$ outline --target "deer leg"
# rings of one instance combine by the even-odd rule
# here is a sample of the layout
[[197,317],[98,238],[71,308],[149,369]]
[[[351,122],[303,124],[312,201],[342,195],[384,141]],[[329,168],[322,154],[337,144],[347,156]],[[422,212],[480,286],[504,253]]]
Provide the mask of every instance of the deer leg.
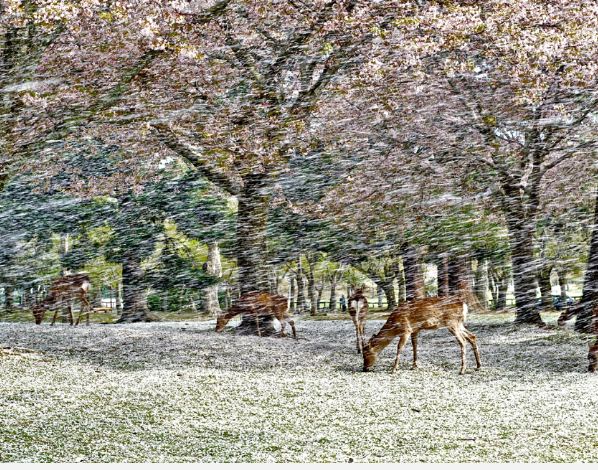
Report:
[[59,311],[60,310],[55,310],[54,313],[52,321],[50,325],[51,326],[53,326],[54,325],[58,315]]
[[83,302],[85,303],[86,311],[86,324],[89,325],[90,323],[90,317],[91,305],[89,301],[85,298],[83,298]]
[[294,339],[297,340],[296,330],[295,325],[295,323],[293,319],[289,319],[288,322],[290,325],[292,330],[292,334]]
[[364,342],[365,334],[365,319],[362,319],[360,323],[360,336],[361,354],[363,351]]
[[67,317],[69,322],[72,327],[73,325],[73,319],[72,306],[69,302],[69,304],[67,308]]
[[280,319],[281,329],[280,336],[281,338],[286,337],[285,331],[286,327],[286,322],[284,318],[282,318]]
[[460,375],[464,375],[466,368],[466,357],[465,340],[462,333],[460,329],[452,327],[448,330],[454,335],[458,342],[461,350],[461,364]]
[[411,334],[411,338],[413,353],[413,366],[412,364],[413,369],[417,369],[418,368],[417,363],[417,345],[418,333],[420,332],[416,332]]
[[476,369],[480,369],[481,367],[481,363],[479,350],[478,348],[476,335],[472,333],[464,327],[462,329],[463,334],[465,338],[470,344],[474,352],[475,357],[477,366]]
[[256,314],[255,318],[256,320],[256,327],[258,332],[258,336],[260,337],[262,336],[261,333],[259,321],[259,315]]
[[410,333],[406,333],[402,335],[401,335],[397,348],[397,354],[390,374],[394,374],[397,369],[399,365],[400,355],[406,344],[410,336]]
[[362,346],[361,325],[359,319],[356,319],[355,322],[356,332],[357,352],[362,355],[362,351],[363,353]]

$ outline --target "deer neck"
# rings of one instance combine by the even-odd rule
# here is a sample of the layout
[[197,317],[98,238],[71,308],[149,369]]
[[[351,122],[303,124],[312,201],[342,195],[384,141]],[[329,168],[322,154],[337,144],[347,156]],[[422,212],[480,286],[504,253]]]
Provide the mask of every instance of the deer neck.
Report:
[[390,331],[383,329],[371,338],[368,343],[369,350],[373,353],[377,355],[381,351],[393,340],[396,335]]

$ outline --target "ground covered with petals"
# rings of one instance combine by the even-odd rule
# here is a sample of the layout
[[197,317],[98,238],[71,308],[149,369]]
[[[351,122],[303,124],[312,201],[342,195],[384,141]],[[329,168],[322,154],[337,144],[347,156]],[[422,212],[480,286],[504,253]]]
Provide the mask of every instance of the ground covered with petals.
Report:
[[[475,317],[468,324],[479,338],[483,368],[475,372],[472,352],[468,352],[469,368],[465,376],[458,376],[459,354],[455,340],[445,331],[421,334],[419,370],[410,370],[410,346],[404,353],[398,375],[388,374],[396,350],[394,342],[384,351],[373,373],[361,373],[362,360],[355,350],[352,322],[297,319],[299,340],[237,336],[230,329],[221,335],[213,332],[214,322],[176,322],[126,325],[54,326],[0,322],[0,462],[41,462],[347,462],[533,462],[598,461],[598,377],[586,373],[587,340],[567,330],[515,327],[506,316]],[[381,319],[366,324],[367,337],[380,328]]]

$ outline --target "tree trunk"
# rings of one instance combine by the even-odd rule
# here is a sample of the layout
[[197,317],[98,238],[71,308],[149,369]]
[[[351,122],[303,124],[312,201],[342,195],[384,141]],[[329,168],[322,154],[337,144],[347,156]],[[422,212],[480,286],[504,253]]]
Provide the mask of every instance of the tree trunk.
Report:
[[401,302],[405,302],[407,299],[407,292],[406,287],[405,272],[404,267],[399,270],[399,272],[397,278],[399,294],[399,303]]
[[12,286],[7,286],[4,291],[5,295],[4,302],[4,309],[6,312],[10,312],[13,310],[14,304],[14,287]]
[[395,309],[397,305],[396,300],[394,284],[394,277],[384,281],[380,281],[379,286],[381,290],[384,294],[386,298],[387,302],[387,310],[391,311]]
[[303,269],[302,267],[301,260],[299,257],[299,261],[296,279],[297,283],[297,312],[301,314],[305,312],[306,308],[305,293],[305,281],[303,273]]
[[[208,258],[205,264],[205,272],[209,275],[220,279],[222,276],[222,267],[218,242],[210,242],[208,245]],[[219,284],[217,284],[204,288],[203,297],[204,301],[203,308],[204,313],[213,317],[216,317],[222,313],[218,298]]]
[[[265,257],[266,251],[266,232],[268,216],[269,198],[265,193],[266,183],[266,174],[248,174],[243,181],[243,190],[239,196],[236,233],[236,252],[238,271],[238,279],[241,296],[251,292],[262,291],[268,291],[269,286],[268,277],[268,268]],[[267,336],[276,333],[273,315],[260,317],[259,324],[259,331],[254,317],[250,315],[242,315],[241,323],[237,328],[237,333]]]
[[538,276],[538,282],[541,294],[541,305],[543,309],[549,309],[553,307],[552,296],[551,271],[551,267],[545,267],[539,271]]
[[329,305],[329,309],[332,313],[336,313],[337,309],[337,303],[336,284],[337,286],[336,280],[333,275],[333,278],[331,282],[330,298]]
[[307,276],[308,282],[308,296],[310,304],[310,315],[316,315],[317,313],[316,296],[314,266],[314,264],[308,262],[309,267]]
[[424,289],[423,276],[419,262],[419,258],[416,248],[410,247],[403,252],[403,262],[405,277],[406,299],[409,301],[424,298]]
[[449,294],[449,259],[447,253],[439,257],[438,270],[438,297],[447,297]]
[[297,288],[296,283],[296,277],[295,275],[291,275],[289,279],[290,285],[290,294],[289,292],[290,300],[290,309],[292,313],[296,312],[297,306],[297,299],[296,292]]
[[[324,288],[324,284],[322,283],[316,287],[316,312],[320,314],[319,309],[322,293]],[[324,310],[324,314],[326,314],[326,313]]]
[[563,307],[566,307],[567,303],[567,295],[566,291],[567,277],[567,272],[563,270],[564,271],[557,271],[558,275],[560,291],[560,302]]
[[153,321],[157,318],[151,315],[147,306],[146,289],[143,280],[144,274],[140,264],[140,260],[130,257],[123,262],[122,271],[123,299],[123,311],[121,316],[116,323],[142,322]]
[[592,235],[590,245],[589,253],[584,278],[584,282],[581,300],[577,309],[577,317],[575,325],[575,331],[591,333],[592,313],[593,307],[598,303],[598,191],[596,196]]
[[488,265],[487,260],[479,258],[477,262],[477,266],[475,280],[475,293],[477,298],[483,307],[487,310],[488,304],[488,286],[489,282],[488,275]]
[[509,228],[509,241],[513,270],[514,291],[516,306],[516,323],[526,323],[544,325],[544,323],[537,308],[536,281],[536,261],[533,254],[533,229],[527,221],[523,220],[524,216],[520,212],[515,212],[507,215],[507,219]]

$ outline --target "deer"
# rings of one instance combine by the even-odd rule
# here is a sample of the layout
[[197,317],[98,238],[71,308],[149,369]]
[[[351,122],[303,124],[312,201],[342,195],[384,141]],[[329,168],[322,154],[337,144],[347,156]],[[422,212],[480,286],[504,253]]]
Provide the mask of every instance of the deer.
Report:
[[361,288],[357,288],[348,300],[349,309],[349,313],[354,324],[356,333],[357,351],[360,355],[363,353],[364,333],[365,324],[368,311],[368,303],[366,298],[363,293],[366,287],[362,286]]
[[480,355],[475,335],[465,328],[464,323],[467,312],[467,305],[460,297],[453,296],[449,297],[436,297],[412,300],[402,304],[392,312],[379,332],[373,336],[364,346],[363,353],[364,364],[363,368],[364,372],[370,371],[376,362],[378,354],[397,336],[399,336],[396,358],[390,373],[395,373],[399,365],[400,355],[409,338],[411,338],[413,353],[413,368],[417,369],[417,340],[420,330],[432,330],[446,328],[456,338],[461,350],[461,364],[460,375],[464,375],[466,368],[466,354],[465,341],[469,342],[475,354],[477,369],[481,367]]
[[71,327],[73,324],[73,317],[70,303],[76,300],[81,304],[81,310],[74,326],[78,325],[84,312],[84,307],[86,311],[86,322],[89,326],[89,314],[91,306],[87,296],[91,283],[88,274],[69,274],[56,279],[51,285],[47,296],[40,302],[33,306],[32,311],[37,326],[41,324],[47,310],[55,310],[51,325],[52,327],[55,322],[60,308],[66,305],[68,309],[68,317]]
[[259,322],[260,317],[272,315],[280,322],[281,326],[280,337],[286,337],[285,331],[287,321],[290,325],[292,330],[293,339],[297,340],[295,323],[288,312],[288,302],[286,298],[282,296],[264,291],[248,293],[240,297],[235,305],[234,305],[224,314],[217,318],[216,332],[221,332],[232,318],[240,314],[252,315],[255,318],[258,334],[261,338],[261,332]]

